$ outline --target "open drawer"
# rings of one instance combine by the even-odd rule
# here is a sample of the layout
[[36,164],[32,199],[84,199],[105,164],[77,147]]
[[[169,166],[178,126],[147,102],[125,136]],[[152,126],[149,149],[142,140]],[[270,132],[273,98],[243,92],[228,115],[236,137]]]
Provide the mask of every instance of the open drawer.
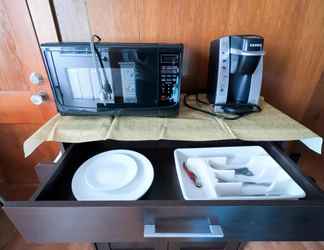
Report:
[[[267,142],[262,143],[238,141],[193,142],[167,141],[145,141],[139,142],[105,141],[66,145],[67,149],[55,168],[53,172],[34,194],[30,201],[6,202],[4,206],[4,210],[24,237],[29,240],[37,242],[69,242],[73,241],[102,242],[137,242],[151,240],[156,238],[200,240],[238,240],[242,241],[257,240],[324,240],[324,196],[320,189],[308,178],[304,176],[298,166],[273,143]],[[258,145],[264,148],[282,167],[306,193],[306,198],[298,200],[276,200],[258,201],[254,200],[202,201],[185,201],[182,196],[176,172],[173,153],[176,148],[195,147],[220,147]],[[139,201],[76,201],[71,190],[71,181],[74,173],[83,162],[95,154],[112,149],[130,149],[142,153],[151,161],[154,168],[154,180],[149,190]]]

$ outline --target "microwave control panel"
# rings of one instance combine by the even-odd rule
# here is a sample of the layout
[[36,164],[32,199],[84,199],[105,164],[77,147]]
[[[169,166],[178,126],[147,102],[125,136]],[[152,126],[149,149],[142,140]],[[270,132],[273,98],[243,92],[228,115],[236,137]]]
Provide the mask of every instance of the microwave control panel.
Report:
[[180,91],[180,66],[179,68],[180,62],[180,55],[175,53],[160,53],[160,60],[159,65],[160,69],[160,96],[159,94],[160,100],[160,104],[172,104],[176,103],[179,99]]

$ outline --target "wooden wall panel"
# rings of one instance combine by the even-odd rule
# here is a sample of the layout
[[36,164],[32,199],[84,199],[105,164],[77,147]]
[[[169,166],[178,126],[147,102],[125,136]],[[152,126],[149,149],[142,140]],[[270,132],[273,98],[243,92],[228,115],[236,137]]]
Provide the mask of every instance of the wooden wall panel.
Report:
[[22,146],[24,141],[43,124],[12,124],[8,125],[4,124],[0,124],[0,138],[3,143],[0,148],[0,161],[3,175],[8,185],[33,185],[39,181],[33,168],[40,161],[45,162],[53,160],[59,149],[59,144],[52,142],[48,142],[41,146],[29,157],[25,159]]
[[[29,91],[2,91],[0,94],[0,124],[39,124],[42,122],[46,122],[49,118],[53,116],[57,113],[56,109],[52,95],[49,95],[48,100],[40,106],[35,105],[31,102],[30,98],[33,92]],[[50,93],[49,89],[46,93]]]
[[[3,172],[3,166],[0,165],[0,199],[5,199],[7,197],[8,193],[8,184]],[[1,210],[0,213],[1,215]]]
[[38,72],[42,74],[46,72],[45,71],[42,64],[40,64],[41,58],[40,54],[32,53],[39,50],[37,42],[29,15],[25,6],[17,2],[10,3],[10,1],[1,1],[0,8],[0,14],[1,18],[0,27],[0,61],[1,75],[4,75],[0,79],[1,82],[0,91],[17,90],[29,90],[33,88],[29,81],[30,72]]
[[143,13],[142,17],[143,29],[141,33],[141,40],[148,41],[184,42],[186,46],[186,74],[188,78],[184,90],[206,89],[206,83],[209,45],[210,41],[220,36],[228,34],[256,33],[264,36],[266,53],[265,59],[263,95],[276,106],[287,112],[297,119],[301,119],[323,67],[324,60],[319,55],[324,53],[324,34],[323,30],[324,6],[323,1],[293,1],[289,0],[283,1],[199,1],[195,0],[175,1],[170,0],[164,1],[157,1],[143,0]]
[[324,136],[324,100],[323,101],[324,93],[324,71],[323,71],[311,98],[303,119],[304,123],[311,128],[316,132],[319,134]]
[[[210,41],[221,36],[231,34],[254,33],[264,36],[266,53],[264,70],[263,94],[268,101],[300,121],[308,107],[324,67],[324,48],[324,0],[263,0],[234,1],[221,0],[217,1],[211,0],[112,0],[108,1],[98,0],[87,1],[92,31],[102,37],[104,41],[121,42],[181,42],[185,44],[184,70],[185,74],[184,91],[207,91],[207,76],[208,54]],[[65,18],[61,18],[59,24],[63,41],[78,40],[79,34],[84,28],[81,21],[78,29],[70,28],[76,17],[72,12],[68,15],[65,8]],[[69,6],[69,2],[80,5],[83,1],[69,0],[63,2]],[[60,7],[56,11],[60,17]],[[54,0],[54,2],[62,2],[62,0]],[[77,19],[81,19],[79,12]]]
[[56,17],[59,24],[59,31],[64,41],[88,41],[90,32],[89,29],[87,15],[87,10],[86,6],[87,2],[86,0],[49,0],[54,2],[53,3],[55,10]]
[[[35,189],[35,185],[37,182],[33,167],[39,162],[54,159],[58,151],[58,145],[45,145],[30,158],[24,160],[23,149],[23,142],[37,129],[56,113],[56,110],[48,80],[46,74],[32,20],[31,19],[29,10],[33,9],[35,15],[36,8],[28,8],[27,4],[27,0],[21,1],[1,0],[0,3],[0,139],[2,143],[0,149],[0,167],[6,190],[4,193],[0,186],[0,195],[5,195],[13,197],[12,195],[19,192],[25,196]],[[49,98],[46,103],[38,106],[32,104],[30,100],[31,95],[39,91],[48,92]],[[39,85],[34,85],[30,82],[29,77],[32,72],[40,73],[44,79],[43,83]],[[50,17],[49,8],[42,8],[37,5],[42,15],[46,17]],[[50,28],[44,18],[44,24],[49,29],[41,28],[42,31],[50,32]],[[45,5],[46,1],[31,0],[28,2],[41,3]],[[41,25],[34,26],[39,29]],[[55,37],[54,33],[51,37]]]
[[107,41],[132,42],[136,42],[140,41],[140,25],[139,20],[140,10],[139,1],[135,0],[131,1],[127,0],[112,1],[92,0],[87,2],[89,15],[90,17],[89,21],[90,23],[92,32],[99,35]]
[[9,18],[10,12],[9,14],[7,10],[5,4],[0,4],[0,14],[1,18],[0,27],[0,70],[0,80],[1,84],[0,87],[0,91],[17,90],[28,90],[29,88],[23,76],[20,72],[24,71],[22,60],[15,52],[16,48],[15,43],[16,37],[14,36],[15,32],[11,33],[10,31],[13,29],[13,25],[10,23]]
[[[1,1],[0,4],[0,78],[0,115],[9,114],[10,111],[15,110],[15,115],[9,118],[6,123],[15,119],[19,121],[20,117],[25,118],[29,115],[29,122],[38,123],[41,121],[45,122],[48,118],[56,113],[54,102],[39,48],[33,27],[27,7],[24,1],[22,4],[15,1]],[[43,91],[49,94],[48,104],[37,107],[30,104],[30,96],[39,91]],[[37,86],[31,84],[29,77],[32,72],[36,72],[42,75],[44,79],[43,83]],[[41,114],[31,119],[32,114]],[[1,117],[0,123],[2,123],[5,117]],[[31,114],[28,114],[30,108]],[[19,113],[24,115],[19,116]],[[37,119],[42,117],[42,120]]]
[[[225,18],[229,5],[229,1],[204,1],[204,3],[197,1],[177,1],[168,0],[164,1],[143,1],[143,13],[140,17],[144,28],[141,33],[141,40],[147,42],[155,41],[160,42],[181,42],[185,44],[184,67],[184,72],[185,82],[183,87],[183,91],[188,92],[201,90],[206,91],[206,82],[209,44],[211,40],[224,34],[221,26],[219,29],[211,28],[215,23],[224,23]],[[217,2],[222,11],[208,21],[207,16],[211,16],[216,2]]]
[[32,19],[34,27],[37,32],[37,36],[39,43],[53,42],[57,42],[58,40],[58,36],[56,28],[55,20],[53,15],[51,7],[51,3],[50,1],[38,0],[27,0],[29,10],[33,20]]

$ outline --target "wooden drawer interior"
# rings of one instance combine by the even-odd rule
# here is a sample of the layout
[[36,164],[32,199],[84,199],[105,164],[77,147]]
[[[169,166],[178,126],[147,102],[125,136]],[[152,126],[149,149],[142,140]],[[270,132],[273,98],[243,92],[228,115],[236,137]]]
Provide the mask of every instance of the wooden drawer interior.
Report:
[[[196,218],[205,218],[213,220],[213,225],[220,225],[224,233],[224,240],[323,240],[324,230],[323,226],[324,220],[323,214],[324,202],[323,194],[310,179],[306,178],[296,164],[285,155],[273,143],[254,143],[238,141],[194,142],[157,141],[135,142],[105,141],[70,145],[57,165],[52,175],[48,177],[29,201],[11,202],[6,202],[4,208],[7,214],[25,238],[37,242],[68,242],[72,241],[97,242],[142,242],[148,240],[144,236],[144,226],[156,224],[160,221],[171,221],[168,232],[173,232],[175,221],[179,219],[189,220],[189,224]],[[306,198],[298,200],[244,200],[233,200],[187,201],[183,199],[174,164],[173,152],[175,148],[192,147],[221,147],[235,145],[260,145],[277,161],[306,193]],[[139,201],[76,201],[71,191],[71,180],[78,167],[85,161],[95,154],[112,149],[131,149],[143,154],[151,161],[154,168],[154,180],[149,190]]]
[[209,147],[222,146],[245,145],[260,145],[274,158],[305,191],[307,200],[318,199],[323,199],[323,194],[310,179],[304,176],[298,166],[278,149],[274,144],[268,143],[257,143],[238,141],[197,142],[161,141],[129,142],[115,141],[107,141],[103,142],[93,142],[70,145],[62,158],[53,174],[43,186],[33,195],[33,200],[38,201],[71,201],[75,200],[71,188],[71,183],[74,173],[83,162],[98,153],[113,149],[131,149],[143,154],[151,161],[154,168],[154,179],[149,191],[139,200],[169,200],[174,201],[183,199],[180,187],[178,182],[173,153],[176,148],[183,147]]
[[167,147],[156,148],[153,146],[139,146],[135,144],[131,145],[127,145],[127,143],[116,142],[116,144],[109,145],[103,142],[99,142],[97,143],[88,143],[73,145],[68,149],[64,158],[48,181],[43,187],[41,191],[34,196],[35,201],[49,201],[76,200],[72,192],[71,185],[72,179],[75,172],[82,163],[94,155],[107,150],[116,149],[131,149],[143,154],[151,161],[154,169],[154,179],[149,191],[139,200],[183,200],[180,188],[177,178],[176,170],[173,164],[173,150]]

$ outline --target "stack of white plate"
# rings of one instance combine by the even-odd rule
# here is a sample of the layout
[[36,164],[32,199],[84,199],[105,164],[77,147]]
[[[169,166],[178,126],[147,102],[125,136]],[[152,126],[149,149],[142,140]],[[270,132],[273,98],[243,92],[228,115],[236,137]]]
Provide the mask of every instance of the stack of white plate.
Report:
[[72,180],[72,192],[77,200],[136,200],[146,193],[152,183],[154,175],[153,167],[150,161],[143,155],[137,152],[129,150],[113,150],[101,153],[89,159],[82,164],[75,173]]

